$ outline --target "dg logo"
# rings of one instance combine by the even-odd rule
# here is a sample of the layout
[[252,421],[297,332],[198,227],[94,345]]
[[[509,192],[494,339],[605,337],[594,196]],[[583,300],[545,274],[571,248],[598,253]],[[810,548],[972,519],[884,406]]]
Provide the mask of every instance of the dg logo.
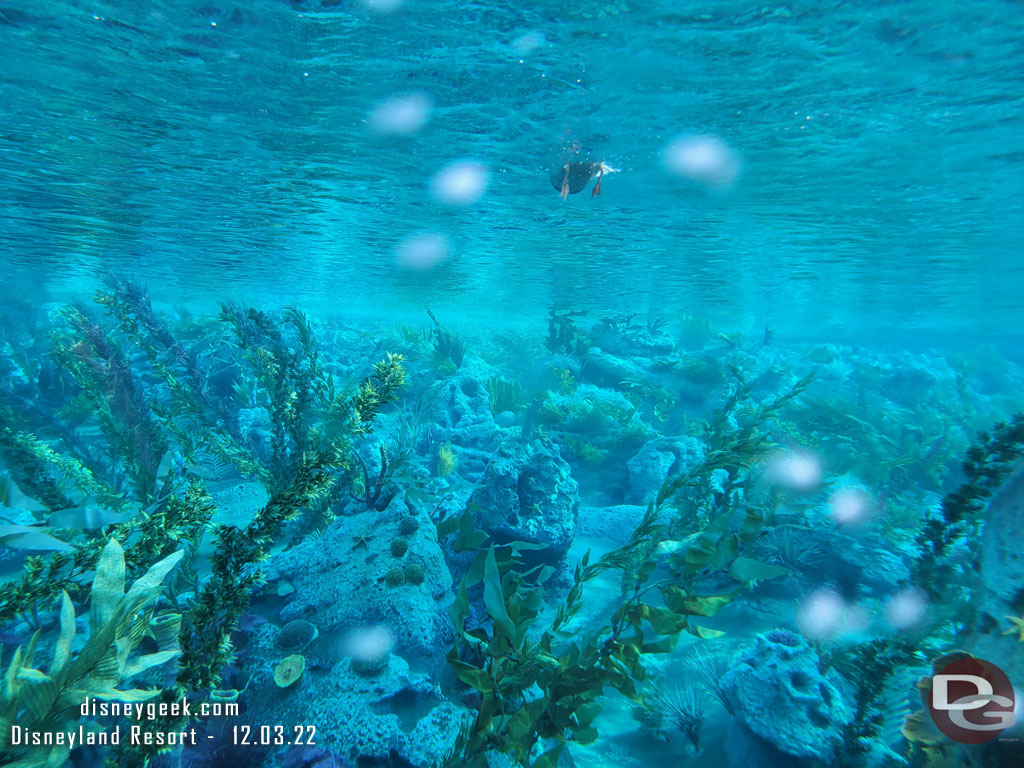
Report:
[[950,739],[966,744],[979,744],[992,740],[1014,725],[1015,694],[1009,679],[1003,671],[990,662],[968,656],[949,663],[933,675],[929,707],[936,726]]

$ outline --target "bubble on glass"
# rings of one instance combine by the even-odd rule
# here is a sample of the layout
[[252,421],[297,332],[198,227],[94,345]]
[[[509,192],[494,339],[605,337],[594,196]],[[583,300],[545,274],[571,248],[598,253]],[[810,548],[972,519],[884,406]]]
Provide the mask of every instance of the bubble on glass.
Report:
[[396,252],[397,262],[400,267],[409,271],[422,272],[428,272],[444,262],[449,257],[451,250],[450,240],[443,234],[431,232],[423,232],[411,236],[399,244]]
[[360,4],[372,12],[383,15],[395,12],[403,4],[403,0],[359,0]]
[[676,138],[667,145],[664,151],[664,164],[671,173],[711,188],[724,189],[732,186],[739,174],[741,165],[738,155],[723,141],[715,136],[705,135],[689,135]]
[[873,505],[871,497],[864,489],[856,486],[844,486],[837,488],[829,497],[830,516],[839,525],[860,525],[869,521],[873,512]]
[[546,43],[546,39],[542,33],[534,31],[530,31],[518,36],[512,43],[512,48],[515,53],[520,56],[525,56],[533,52]]
[[794,490],[805,491],[812,490],[817,487],[821,479],[822,471],[820,459],[811,452],[802,450],[795,450],[777,456],[770,460],[766,468],[766,475],[771,482]]
[[430,118],[432,104],[428,97],[421,93],[410,93],[396,96],[379,103],[370,113],[368,122],[371,129],[380,136],[406,136],[414,134],[421,130]]
[[473,161],[458,161],[448,164],[435,175],[432,182],[432,192],[436,200],[446,204],[461,206],[472,204],[483,195],[489,185],[489,171],[483,164]]
[[892,626],[899,630],[907,630],[917,626],[923,621],[926,615],[928,606],[927,596],[919,590],[914,588],[909,588],[900,591],[890,598],[885,609],[887,619]]
[[838,594],[830,590],[820,590],[813,593],[804,600],[800,606],[797,615],[797,624],[803,634],[812,639],[823,639],[839,633],[843,622],[843,617],[846,607],[844,602]]
[[358,661],[371,661],[389,653],[394,645],[394,635],[387,627],[380,625],[374,625],[355,630],[347,635],[342,642],[342,650],[344,654]]

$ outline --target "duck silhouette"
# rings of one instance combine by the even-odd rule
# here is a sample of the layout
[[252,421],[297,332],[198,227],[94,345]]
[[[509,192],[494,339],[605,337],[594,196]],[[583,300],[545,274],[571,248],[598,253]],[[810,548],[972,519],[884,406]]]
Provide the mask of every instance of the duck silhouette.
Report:
[[592,179],[597,178],[597,182],[592,191],[592,197],[600,194],[603,175],[620,171],[607,165],[604,161],[575,161],[564,163],[550,172],[549,178],[553,187],[560,192],[560,196],[564,201],[569,194],[575,194],[584,190]]

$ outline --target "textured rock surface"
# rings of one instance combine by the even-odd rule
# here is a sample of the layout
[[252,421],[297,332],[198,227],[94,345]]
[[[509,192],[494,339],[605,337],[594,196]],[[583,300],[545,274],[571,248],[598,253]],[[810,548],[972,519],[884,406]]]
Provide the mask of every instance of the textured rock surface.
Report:
[[636,504],[646,504],[655,497],[669,473],[679,473],[699,462],[703,456],[703,448],[700,442],[694,438],[656,438],[647,442],[627,463],[629,482],[627,501]]
[[579,533],[588,537],[605,539],[617,546],[621,546],[628,542],[632,533],[644,515],[646,507],[642,505],[617,505],[604,507],[587,506],[581,507],[580,514]]
[[428,768],[453,745],[461,717],[459,708],[443,700],[439,686],[426,675],[411,671],[407,662],[395,656],[380,675],[368,677],[354,673],[349,658],[343,658],[328,669],[308,670],[296,684],[286,689],[277,688],[272,679],[272,659],[255,671],[250,686],[250,715],[253,722],[267,723],[312,725],[316,727],[316,742],[319,747],[348,759],[352,765],[407,765]]
[[[819,670],[821,661],[816,650],[802,637],[786,630],[773,630],[758,637],[754,646],[738,660],[723,680],[723,686],[733,706],[737,723],[782,752],[798,758],[810,758],[831,761],[842,741],[842,728],[853,719],[853,711],[844,698],[845,683],[834,669],[823,675]],[[733,763],[746,766],[747,762]]]
[[982,539],[979,569],[979,587],[977,619],[965,647],[979,657],[991,660],[998,664],[1014,683],[1024,680],[1024,644],[1016,633],[1003,634],[1011,628],[1010,617],[1024,617],[1024,462],[1011,474],[991,500]]
[[[419,526],[413,533],[402,536],[408,543],[408,552],[399,559],[391,553],[391,542],[400,536],[399,522],[411,513],[400,493],[383,512],[369,511],[337,519],[319,539],[312,539],[275,557],[267,570],[268,580],[287,579],[296,590],[280,615],[283,621],[300,618],[309,620],[323,632],[343,631],[372,624],[381,624],[389,628],[396,638],[397,652],[433,668],[441,663],[454,634],[446,609],[451,600],[452,579],[437,541],[435,527],[422,513],[418,517]],[[406,567],[413,563],[422,567],[425,579],[421,585],[388,586],[384,574],[396,567]]]
[[484,487],[474,492],[471,500],[477,509],[478,524],[500,542],[516,540],[547,546],[538,556],[549,562],[558,563],[562,561],[576,533],[579,513],[578,485],[571,476],[568,464],[560,457],[558,448],[548,439],[542,438],[523,444],[513,438],[504,440],[487,465],[483,480]]

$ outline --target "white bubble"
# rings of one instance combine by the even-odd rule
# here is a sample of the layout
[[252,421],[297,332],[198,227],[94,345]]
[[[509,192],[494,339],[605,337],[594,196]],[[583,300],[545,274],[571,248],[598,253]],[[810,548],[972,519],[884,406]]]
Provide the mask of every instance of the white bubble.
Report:
[[353,631],[343,642],[343,653],[358,661],[373,661],[390,652],[394,643],[394,636],[386,626],[376,625]]
[[372,12],[379,14],[390,14],[397,10],[402,4],[404,0],[359,0],[362,5]]
[[841,630],[846,607],[844,602],[838,594],[830,590],[819,590],[805,599],[798,610],[797,619],[798,626],[803,634],[812,639],[821,639],[833,636]]
[[452,205],[468,205],[479,199],[486,190],[489,183],[489,173],[487,168],[478,162],[470,161],[458,161],[449,164],[436,174],[432,182],[432,190],[435,198],[444,203]]
[[516,38],[512,44],[513,51],[520,56],[528,55],[538,48],[546,42],[544,35],[538,32],[532,31],[523,34]]
[[740,163],[738,155],[718,137],[704,135],[679,137],[668,144],[664,152],[664,162],[670,172],[695,182],[714,188],[728,188],[734,183],[740,171]]
[[781,455],[770,461],[766,469],[768,478],[774,483],[797,490],[804,491],[813,490],[820,482],[822,471],[820,460],[812,453],[805,451],[793,451]]
[[412,271],[425,272],[430,270],[437,266],[448,258],[451,249],[449,240],[445,235],[437,233],[420,233],[409,237],[398,246],[396,254],[399,266]]
[[901,591],[891,597],[886,606],[886,615],[889,622],[894,628],[901,630],[909,629],[921,623],[927,612],[928,603],[926,595],[918,589],[910,588]]
[[829,499],[830,513],[835,522],[842,525],[854,525],[866,522],[871,516],[873,508],[872,501],[867,492],[860,488],[852,486],[839,487],[832,493]]
[[370,113],[369,124],[373,131],[383,136],[406,136],[418,132],[430,120],[431,102],[426,95],[419,93],[412,93],[393,97],[378,104]]

